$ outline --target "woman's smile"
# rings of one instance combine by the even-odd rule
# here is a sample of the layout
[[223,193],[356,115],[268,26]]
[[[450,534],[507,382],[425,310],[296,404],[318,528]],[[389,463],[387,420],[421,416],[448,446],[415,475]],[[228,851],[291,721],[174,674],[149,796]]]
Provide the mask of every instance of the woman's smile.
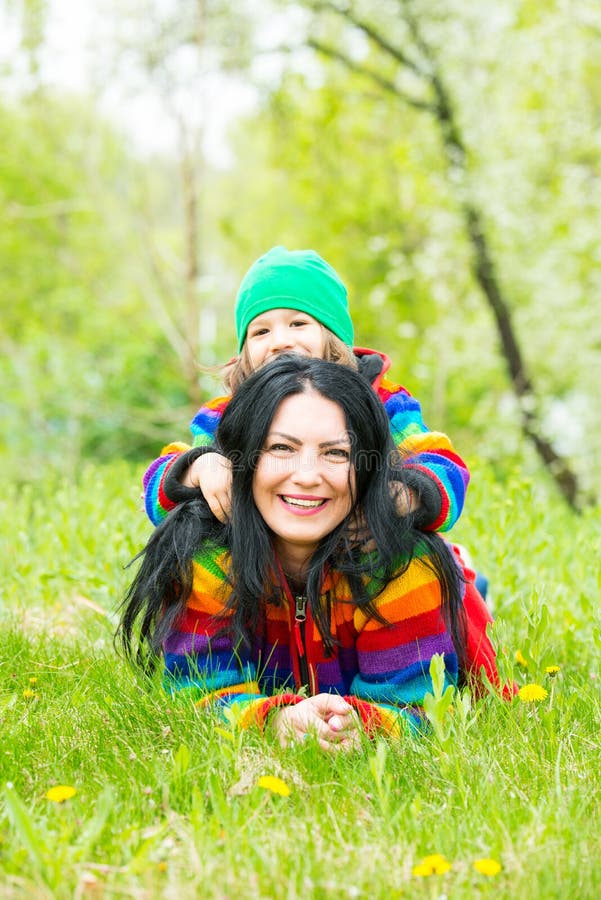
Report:
[[310,515],[323,509],[328,502],[328,498],[323,498],[299,495],[282,495],[279,497],[292,514],[299,515]]

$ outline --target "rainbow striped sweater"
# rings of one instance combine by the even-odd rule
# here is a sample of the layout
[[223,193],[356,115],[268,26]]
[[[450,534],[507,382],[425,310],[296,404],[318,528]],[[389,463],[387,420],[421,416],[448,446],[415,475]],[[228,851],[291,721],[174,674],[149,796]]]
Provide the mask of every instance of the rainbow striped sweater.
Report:
[[[429,668],[433,654],[443,654],[448,684],[458,683],[458,657],[442,617],[440,586],[428,567],[417,557],[406,571],[391,580],[374,602],[387,624],[368,617],[354,605],[346,579],[334,570],[323,577],[320,602],[330,602],[333,649],[328,656],[309,607],[304,622],[298,621],[296,601],[282,577],[281,604],[264,604],[259,626],[248,649],[235,648],[227,629],[228,553],[220,549],[202,553],[195,560],[193,591],[184,613],[164,641],[165,685],[169,691],[194,691],[200,704],[233,709],[239,726],[263,725],[272,707],[300,702],[304,695],[333,692],[342,695],[358,712],[369,735],[380,730],[397,736],[403,726],[413,729],[423,720],[420,706],[426,692],[432,690]],[[478,676],[483,668],[490,683],[499,684],[494,652],[485,630],[492,617],[470,580],[463,587],[467,623],[466,674]]]
[[[404,469],[410,487],[416,491],[422,503],[416,518],[416,525],[426,530],[446,532],[453,526],[462,512],[470,474],[465,463],[455,452],[449,438],[443,433],[429,431],[423,421],[420,404],[405,388],[388,380],[384,374],[391,365],[387,357],[370,350],[355,349],[359,360],[381,360],[380,370],[372,383],[387,412],[394,441],[402,456]],[[165,490],[165,483],[170,467],[189,446],[182,443],[175,443],[164,447],[161,456],[150,465],[143,479],[146,512],[156,526],[176,504],[169,498]],[[198,411],[191,424],[194,447],[214,444],[216,430],[230,397],[222,397],[210,401]]]

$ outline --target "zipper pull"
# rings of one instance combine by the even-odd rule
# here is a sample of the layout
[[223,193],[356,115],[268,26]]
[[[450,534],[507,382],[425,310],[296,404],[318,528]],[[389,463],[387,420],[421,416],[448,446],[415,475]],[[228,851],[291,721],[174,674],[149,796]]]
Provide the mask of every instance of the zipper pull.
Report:
[[295,622],[304,622],[306,619],[306,612],[307,598],[302,595],[297,595],[295,598]]

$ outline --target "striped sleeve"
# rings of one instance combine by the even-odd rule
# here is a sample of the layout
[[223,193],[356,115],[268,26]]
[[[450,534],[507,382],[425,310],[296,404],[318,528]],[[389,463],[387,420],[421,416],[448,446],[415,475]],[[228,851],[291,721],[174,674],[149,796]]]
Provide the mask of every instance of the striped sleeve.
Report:
[[443,433],[429,431],[423,421],[420,404],[405,388],[384,378],[378,391],[388,416],[392,435],[403,459],[403,467],[409,476],[409,484],[421,498],[423,506],[428,509],[428,520],[423,523],[424,530],[448,531],[455,523],[461,514],[469,481],[469,471],[464,461],[456,454],[449,438]]
[[424,730],[424,718],[418,709],[410,707],[401,708],[390,705],[364,701],[353,695],[343,697],[355,710],[358,714],[365,732],[368,736],[373,738],[381,734],[397,739],[406,734],[418,734]]
[[[445,667],[444,690],[449,685],[458,685],[459,663],[456,650],[442,614],[440,584],[423,560],[415,558],[406,572],[390,582],[376,600],[376,607],[386,622],[381,623],[359,611],[355,612],[355,625],[358,631],[357,643],[358,673],[353,680],[351,690],[359,702],[369,704],[366,730],[376,727],[393,735],[399,735],[401,717],[412,732],[423,731],[426,723],[423,705],[424,694],[434,691],[430,675],[430,664],[435,653],[443,656]],[[466,630],[465,658],[463,671],[476,697],[483,694],[487,680],[507,699],[515,694],[515,685],[501,685],[497,668],[495,651],[487,633],[487,626],[493,621],[489,611],[473,583],[473,572],[463,570],[466,580],[462,585]]]
[[361,700],[377,704],[383,708],[385,717],[393,715],[395,707],[406,715],[413,715],[414,708],[421,706],[425,693],[433,691],[429,670],[431,659],[436,654],[444,655],[446,683],[456,685],[458,673],[458,661],[452,639],[446,628],[441,611],[441,597],[440,584],[430,569],[419,558],[415,558],[404,573],[391,581],[376,599],[376,607],[384,619],[383,623],[357,609],[354,618],[358,635],[356,640],[358,671],[351,685],[351,693]]
[[[148,468],[143,477],[143,490],[145,510],[152,523],[156,526],[163,520],[169,511],[175,507],[176,503],[169,499],[165,491],[165,480],[172,465],[181,454],[191,448],[189,444],[175,442],[164,447],[159,458],[155,459]],[[210,401],[198,411],[191,423],[190,427],[192,434],[194,447],[205,446],[210,446],[214,443],[216,430],[224,410],[229,402],[230,397],[221,397]]]
[[159,458],[153,461],[146,471],[143,477],[143,487],[145,510],[152,523],[158,526],[175,504],[167,496],[164,490],[165,479],[169,470],[173,464],[189,447],[182,443],[174,443],[164,447]]
[[215,441],[215,434],[222,415],[231,398],[229,396],[216,398],[210,401],[199,410],[192,421],[190,426],[193,437],[193,446],[207,446],[212,445]]

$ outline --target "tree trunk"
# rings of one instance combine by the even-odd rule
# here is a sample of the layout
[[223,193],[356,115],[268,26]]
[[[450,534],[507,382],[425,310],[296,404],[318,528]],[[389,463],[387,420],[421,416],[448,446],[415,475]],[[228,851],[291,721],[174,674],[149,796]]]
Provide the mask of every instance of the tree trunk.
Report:
[[[538,405],[536,392],[526,367],[512,320],[510,305],[501,287],[484,228],[482,211],[471,200],[463,198],[461,206],[466,233],[472,249],[472,270],[493,315],[498,334],[500,345],[512,388],[518,401],[522,431],[533,446],[567,502],[576,511],[580,510],[579,500],[580,494],[578,480],[564,459],[557,453],[549,440],[544,436],[536,411]],[[431,84],[435,99],[435,116],[438,122],[449,168],[459,174],[461,182],[465,185],[468,179],[465,150],[448,96],[435,67],[435,62],[428,51],[428,63],[432,68]],[[420,39],[420,52],[427,52],[424,43]]]

